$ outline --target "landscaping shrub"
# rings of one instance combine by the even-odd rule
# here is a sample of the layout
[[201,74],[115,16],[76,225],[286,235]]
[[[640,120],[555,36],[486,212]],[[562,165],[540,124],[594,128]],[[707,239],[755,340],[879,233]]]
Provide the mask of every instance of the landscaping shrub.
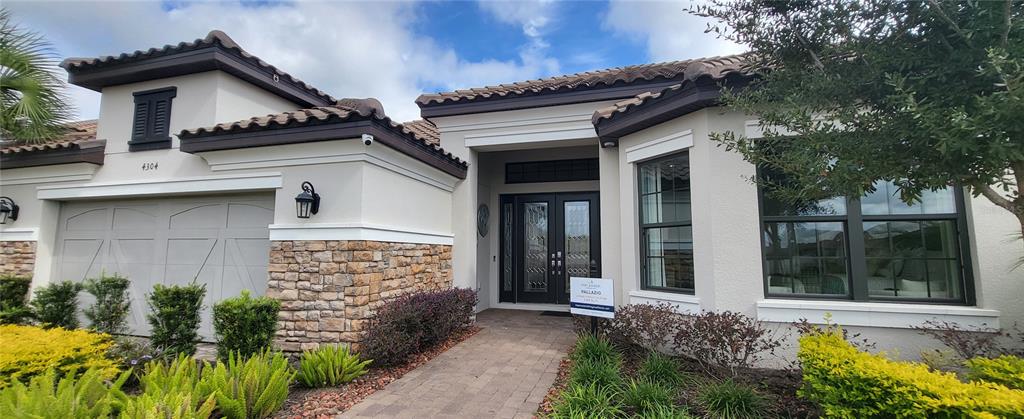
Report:
[[411,355],[422,351],[448,338],[451,334],[467,325],[477,301],[476,292],[471,289],[452,289],[409,294],[395,299],[381,306],[368,328],[360,352],[366,357],[374,360],[375,365],[385,367],[402,363]]
[[82,419],[105,418],[116,412],[128,398],[120,389],[130,374],[126,372],[108,386],[106,382],[107,376],[103,370],[91,368],[76,377],[64,376],[58,380],[56,372],[52,370],[32,378],[27,386],[15,380],[10,386],[0,390],[0,413],[7,418],[70,419]]
[[279,300],[267,297],[252,298],[247,290],[243,290],[241,296],[225,299],[215,304],[213,308],[213,323],[218,340],[217,345],[217,351],[220,359],[226,359],[230,353],[237,352],[246,357],[260,352],[270,347],[274,338],[281,304]]
[[605,332],[608,339],[622,350],[637,353],[659,350],[663,348],[674,333],[677,325],[681,322],[682,315],[676,312],[670,304],[663,302],[655,304],[630,304],[616,309],[615,318],[610,320],[607,324]]
[[112,344],[110,336],[83,330],[67,330],[60,328],[45,329],[33,326],[2,325],[0,331],[0,387],[4,387],[15,381],[27,382],[32,377],[54,370],[58,378],[69,374],[74,371],[82,372],[94,367],[103,378],[113,378],[118,372],[117,361],[108,358],[107,353]]
[[621,384],[622,380],[620,372],[620,362],[616,360],[614,361],[604,359],[596,361],[585,359],[580,359],[574,363],[569,376],[569,382],[574,385],[596,385],[604,387],[617,387]]
[[621,356],[612,346],[608,341],[590,334],[582,334],[578,338],[571,356],[574,361],[611,362],[616,363],[621,360]]
[[1008,355],[1004,355],[993,359],[981,358],[976,358],[969,360],[965,363],[968,368],[968,378],[973,381],[983,381],[1001,384],[1007,387],[1020,390],[1024,390],[1024,359],[1017,357]]
[[351,353],[348,346],[336,346],[323,346],[315,350],[304,352],[300,358],[297,378],[305,387],[315,388],[327,386],[335,386],[347,383],[367,373],[366,368],[373,360],[361,360],[357,354]]
[[729,368],[734,376],[739,368],[747,368],[761,360],[764,353],[771,353],[781,345],[781,340],[770,334],[762,323],[751,317],[738,313],[725,311],[723,312],[706,312],[692,316],[684,316],[673,339],[673,345],[677,352],[690,356],[710,372],[713,365]]
[[210,418],[217,406],[215,396],[211,394],[202,400],[197,400],[195,394],[187,392],[168,392],[157,395],[145,393],[132,398],[126,402],[120,415],[120,419],[206,419]]
[[720,382],[708,384],[699,390],[698,399],[710,417],[740,419],[765,417],[767,404],[765,399],[750,387],[737,383],[730,378]]
[[128,290],[130,283],[129,279],[116,275],[110,276],[102,275],[98,278],[93,278],[84,282],[83,288],[95,297],[95,302],[83,311],[91,323],[90,329],[110,334],[123,334],[127,329],[127,318],[130,308],[130,302]]
[[32,312],[26,304],[28,293],[31,283],[31,278],[6,275],[0,277],[0,324],[23,324],[32,318]]
[[81,284],[68,281],[63,281],[38,288],[31,303],[34,310],[36,319],[45,327],[61,327],[67,329],[76,329],[80,324],[77,316],[78,300],[78,294],[81,290]]
[[641,378],[673,388],[682,384],[688,379],[683,373],[679,371],[676,361],[670,357],[657,352],[651,352],[644,360],[641,364],[638,373]]
[[215,367],[202,369],[200,382],[197,387],[200,398],[208,392],[213,392],[217,401],[217,413],[229,419],[256,419],[269,417],[282,406],[287,398],[290,384],[295,376],[284,356],[278,352],[264,351],[245,360],[237,354],[231,354],[226,361],[218,363]]
[[913,327],[921,334],[934,338],[955,352],[962,361],[978,357],[992,357],[1007,353],[1007,349],[1002,346],[1001,339],[1009,337],[1008,334],[998,329],[986,328],[967,329],[955,322],[933,320],[929,320],[918,326]]
[[689,419],[693,417],[684,409],[672,406],[657,406],[657,407],[640,412],[632,417],[635,419]]
[[667,406],[671,408],[673,399],[673,391],[669,388],[662,384],[646,380],[631,380],[624,385],[621,392],[623,404],[627,407],[631,408],[635,412],[644,412]]
[[590,384],[588,385],[571,385],[563,391],[554,405],[552,414],[548,417],[552,419],[573,419],[590,418],[599,419],[622,417],[624,413],[619,398],[620,394],[616,388]]
[[200,371],[200,363],[189,356],[180,354],[175,358],[167,362],[152,362],[146,365],[139,382],[143,392],[126,404],[122,417],[205,419],[210,417],[217,406],[215,394],[207,388],[199,389]]
[[977,381],[966,383],[959,381],[955,374],[931,371],[925,364],[892,361],[882,356],[859,351],[843,339],[841,329],[831,327],[816,333],[801,336],[798,357],[803,369],[803,386],[799,392],[802,397],[818,403],[827,417],[1024,417],[1024,391],[1011,389],[999,384]]
[[160,351],[167,353],[175,353],[194,354],[198,336],[197,332],[200,321],[200,316],[206,291],[205,285],[199,285],[194,282],[186,286],[166,286],[159,284],[155,285],[152,293],[147,296],[150,311],[147,315],[147,319],[151,326],[151,344]]

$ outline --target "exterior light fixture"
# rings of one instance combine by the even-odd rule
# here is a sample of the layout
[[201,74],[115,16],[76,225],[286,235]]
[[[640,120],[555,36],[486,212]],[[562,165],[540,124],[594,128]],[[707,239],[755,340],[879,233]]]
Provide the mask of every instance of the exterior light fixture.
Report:
[[4,196],[0,197],[0,224],[6,224],[10,221],[14,221],[18,218],[19,208],[11,198]]
[[602,146],[607,148],[609,147],[613,147],[617,145],[616,142],[612,141],[606,141],[602,143]]
[[308,219],[311,214],[317,214],[319,209],[320,197],[315,191],[313,186],[310,182],[306,181],[301,184],[302,192],[295,197],[296,205],[297,217],[303,219]]

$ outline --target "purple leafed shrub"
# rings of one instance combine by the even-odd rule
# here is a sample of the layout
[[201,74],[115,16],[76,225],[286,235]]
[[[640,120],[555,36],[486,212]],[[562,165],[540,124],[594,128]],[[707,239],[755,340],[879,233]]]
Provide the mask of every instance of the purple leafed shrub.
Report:
[[1012,334],[999,329],[989,328],[967,328],[955,322],[930,320],[919,326],[914,327],[919,333],[934,338],[955,352],[957,356],[965,360],[977,357],[993,357],[1004,354],[1012,354],[1015,352],[1004,345],[1004,341],[1011,340]]
[[662,302],[657,304],[632,304],[623,306],[616,310],[615,318],[606,325],[605,332],[608,339],[622,350],[631,352],[641,350],[647,352],[660,349],[666,345],[680,323],[684,320],[684,316],[676,312],[670,304]]
[[674,348],[677,352],[688,356],[699,362],[708,372],[713,372],[712,366],[727,367],[735,375],[737,369],[750,367],[763,359],[764,354],[770,354],[781,345],[781,341],[760,322],[753,318],[739,313],[725,311],[721,312],[704,312],[698,315],[684,316],[673,339]]
[[393,366],[404,362],[409,356],[427,349],[445,340],[455,332],[467,326],[477,301],[477,296],[475,290],[454,288],[445,290],[420,292],[399,297],[381,306],[370,325],[360,351],[362,358],[373,360],[373,365],[379,367]]

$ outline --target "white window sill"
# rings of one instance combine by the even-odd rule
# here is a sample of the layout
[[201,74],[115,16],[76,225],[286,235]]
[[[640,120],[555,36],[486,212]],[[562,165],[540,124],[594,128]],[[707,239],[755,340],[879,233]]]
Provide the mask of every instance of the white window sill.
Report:
[[830,313],[833,322],[842,326],[859,326],[897,328],[909,328],[920,325],[929,320],[954,322],[963,327],[984,329],[999,328],[999,311],[974,307],[939,305],[837,301],[765,299],[757,302],[758,320],[770,322],[796,322],[803,318],[813,324],[823,324],[826,313]]
[[683,294],[645,290],[635,290],[629,292],[629,304],[655,304],[663,302],[668,303],[673,306],[676,311],[685,314],[697,314],[701,312],[700,304],[700,300],[697,296]]

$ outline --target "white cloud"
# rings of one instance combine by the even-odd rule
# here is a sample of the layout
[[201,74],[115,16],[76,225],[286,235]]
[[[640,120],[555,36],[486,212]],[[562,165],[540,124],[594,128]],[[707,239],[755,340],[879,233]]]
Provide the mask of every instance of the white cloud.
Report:
[[[33,2],[7,1],[4,6],[11,10],[15,19],[50,38],[64,56],[87,56],[110,55],[201,38],[211,29],[222,29],[249,52],[336,97],[375,97],[381,100],[389,116],[400,121],[418,118],[419,110],[413,102],[424,86],[463,87],[534,78],[557,69],[557,61],[536,51],[535,44],[525,45],[518,60],[465,61],[449,48],[443,48],[429,38],[412,31],[418,17],[415,4],[394,2],[304,2],[255,7],[244,6],[239,3],[188,3],[166,11],[159,2]],[[69,94],[76,101],[82,119],[97,117],[99,95],[74,86]],[[522,24],[540,35],[548,21],[527,19]]]
[[523,34],[529,39],[529,43],[521,47],[519,53],[521,61],[528,66],[536,66],[546,74],[559,73],[559,63],[557,59],[548,56],[549,43],[545,40],[545,35],[550,29],[557,11],[556,4],[550,0],[481,0],[478,4],[482,10],[494,16],[498,21],[508,24],[519,25]]
[[606,28],[618,34],[638,40],[646,44],[649,59],[653,61],[665,61],[731,54],[743,52],[745,48],[729,41],[718,39],[712,34],[703,33],[709,20],[689,14],[685,10],[694,2],[686,0],[666,1],[643,1],[611,0],[610,6],[602,24]]

